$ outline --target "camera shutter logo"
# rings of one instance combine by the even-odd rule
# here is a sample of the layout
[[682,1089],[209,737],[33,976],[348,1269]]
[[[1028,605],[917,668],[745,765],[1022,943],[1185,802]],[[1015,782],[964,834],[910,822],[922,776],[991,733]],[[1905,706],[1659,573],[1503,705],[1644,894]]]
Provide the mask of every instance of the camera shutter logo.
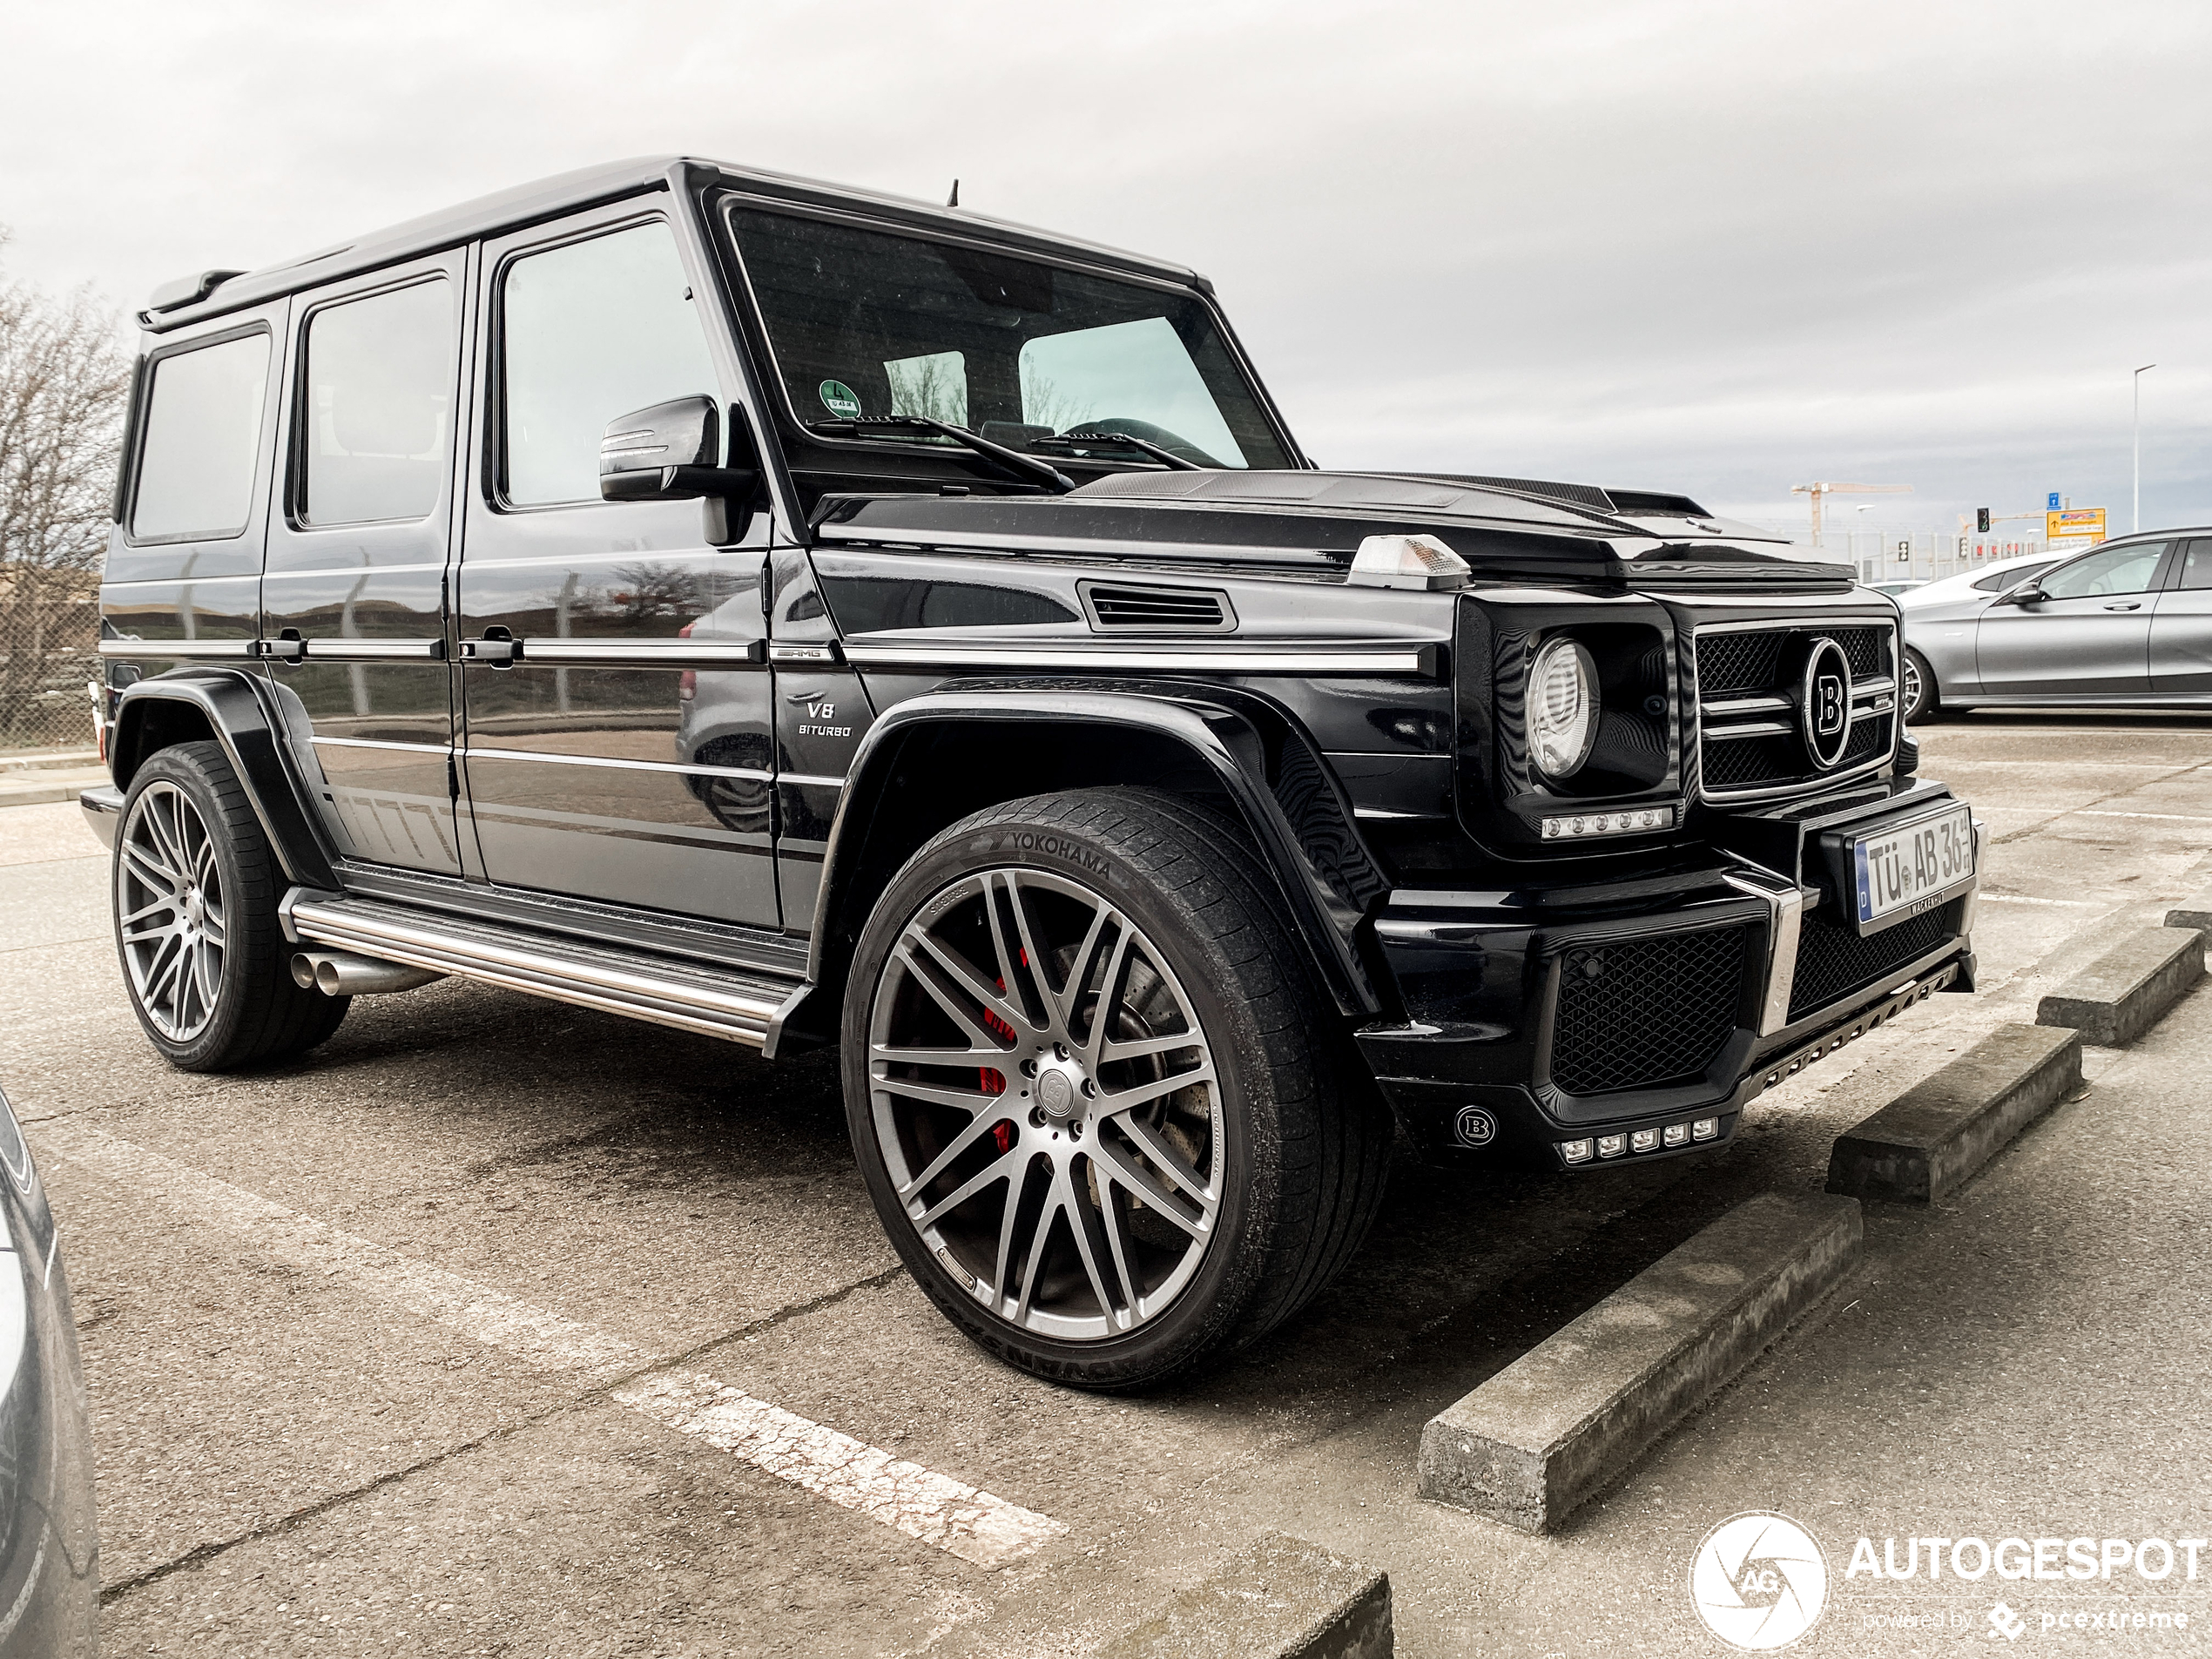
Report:
[[1691,1600],[1705,1626],[1723,1642],[1744,1651],[1767,1651],[1788,1647],[1811,1630],[1821,1616],[1827,1598],[1828,1570],[1823,1551],[1805,1529],[1786,1516],[1754,1511],[1729,1518],[1710,1532],[1696,1549],[1690,1573]]
[[1824,637],[1814,640],[1806,659],[1799,709],[1800,732],[1813,764],[1824,772],[1840,764],[1851,738],[1853,681],[1847,652],[1837,641]]

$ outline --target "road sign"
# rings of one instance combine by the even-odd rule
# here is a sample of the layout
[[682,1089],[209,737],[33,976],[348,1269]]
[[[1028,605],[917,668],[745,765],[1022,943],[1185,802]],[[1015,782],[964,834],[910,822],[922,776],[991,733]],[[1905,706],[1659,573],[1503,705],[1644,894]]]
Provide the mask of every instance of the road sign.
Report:
[[2047,543],[2054,549],[2094,545],[2107,538],[2106,509],[2085,509],[2047,511]]
[[2051,492],[2047,495],[2047,506],[2050,511],[2056,512],[2061,509],[2061,496],[2060,492]]

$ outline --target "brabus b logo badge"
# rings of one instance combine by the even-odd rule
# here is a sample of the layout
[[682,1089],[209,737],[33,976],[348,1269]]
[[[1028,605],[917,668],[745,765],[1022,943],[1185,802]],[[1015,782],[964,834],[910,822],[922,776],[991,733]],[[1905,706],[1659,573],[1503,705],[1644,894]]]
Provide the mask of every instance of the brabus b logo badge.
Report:
[[1815,730],[1821,736],[1831,736],[1844,727],[1847,718],[1843,680],[1837,677],[1829,675],[1819,677],[1815,685]]
[[1798,708],[1801,736],[1815,767],[1824,772],[1839,765],[1850,743],[1853,683],[1848,656],[1838,641],[1824,637],[1814,640],[1806,658]]

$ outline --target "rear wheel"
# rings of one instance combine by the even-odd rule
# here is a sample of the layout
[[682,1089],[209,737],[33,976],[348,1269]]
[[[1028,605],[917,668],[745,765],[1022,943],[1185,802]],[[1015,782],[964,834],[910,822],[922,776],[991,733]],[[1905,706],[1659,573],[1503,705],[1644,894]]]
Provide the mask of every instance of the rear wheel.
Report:
[[1116,788],[1037,797],[988,809],[941,833],[894,879],[861,937],[846,1004],[843,1047],[847,1111],[859,1160],[893,1241],[926,1291],[971,1337],[1012,1364],[1066,1383],[1105,1389],[1142,1386],[1258,1336],[1301,1307],[1347,1260],[1379,1206],[1393,1138],[1389,1112],[1345,1057],[1297,944],[1275,920],[1269,879],[1227,822],[1171,795]]
[[135,773],[121,814],[113,860],[114,927],[126,989],[146,1035],[172,1064],[187,1070],[223,1070],[304,1050],[330,1036],[345,1015],[349,1001],[296,986],[288,971],[289,951],[276,913],[281,883],[273,851],[223,750],[211,741],[160,750]]

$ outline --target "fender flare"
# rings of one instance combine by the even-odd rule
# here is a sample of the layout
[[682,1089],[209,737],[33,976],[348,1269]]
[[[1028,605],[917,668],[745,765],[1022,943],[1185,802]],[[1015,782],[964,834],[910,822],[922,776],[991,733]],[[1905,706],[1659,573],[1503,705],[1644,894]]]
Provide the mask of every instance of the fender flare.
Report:
[[249,671],[196,666],[138,681],[122,691],[112,719],[108,755],[118,789],[127,792],[137,770],[160,745],[149,745],[145,737],[150,717],[157,705],[182,703],[199,711],[233,766],[289,884],[334,891],[340,885],[332,867],[333,851],[326,843],[284,743],[285,724],[274,702],[273,690]]
[[1280,891],[1285,910],[1336,1008],[1350,1017],[1372,1018],[1383,1010],[1383,1000],[1360,952],[1360,933],[1372,903],[1390,884],[1357,827],[1352,807],[1309,735],[1288,711],[1230,688],[1109,685],[1090,688],[963,688],[923,694],[896,705],[873,724],[855,755],[829,834],[817,901],[806,984],[781,1010],[768,1035],[772,1057],[785,1026],[816,988],[841,982],[867,913],[852,914],[873,824],[907,738],[949,725],[1013,725],[1111,727],[1175,743],[1217,782],[1247,826]]

